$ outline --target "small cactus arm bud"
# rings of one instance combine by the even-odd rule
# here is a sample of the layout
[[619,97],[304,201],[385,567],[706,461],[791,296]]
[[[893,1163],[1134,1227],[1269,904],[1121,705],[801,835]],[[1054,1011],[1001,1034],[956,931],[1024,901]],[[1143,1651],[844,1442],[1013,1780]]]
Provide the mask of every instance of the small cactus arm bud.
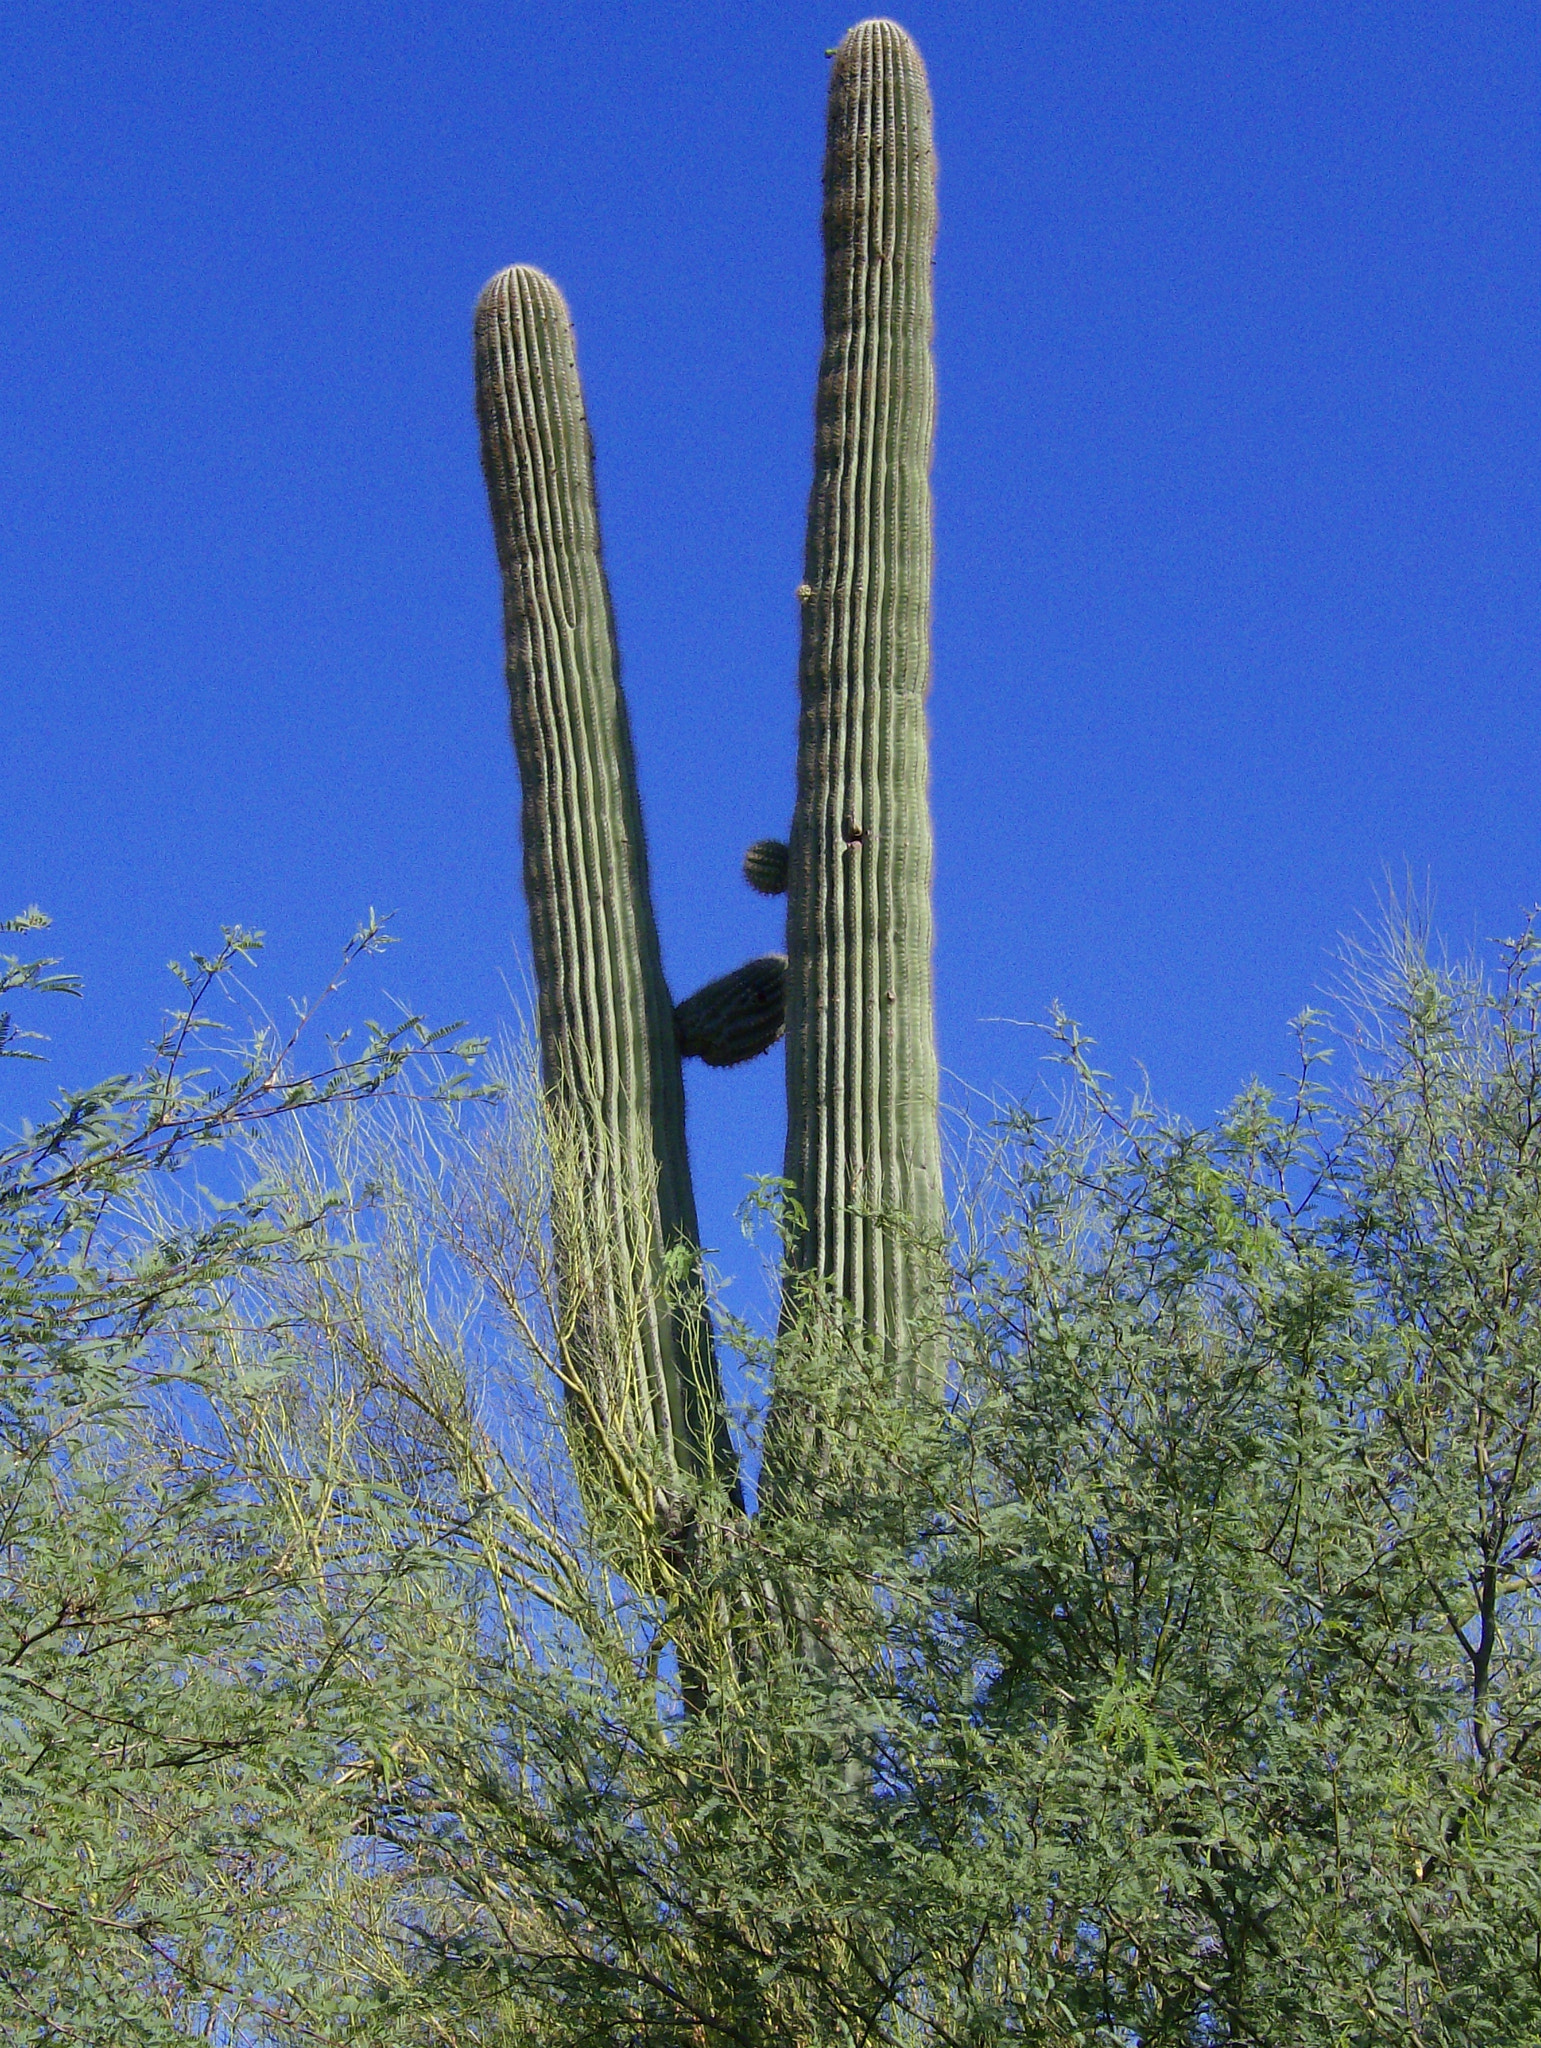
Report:
[[758,893],[768,896],[785,895],[788,884],[789,849],[786,842],[776,839],[762,839],[747,848],[743,862],[743,873],[750,886]]
[[673,1013],[681,1057],[699,1057],[707,1066],[726,1067],[742,1063],[767,1051],[784,1035],[786,963],[784,955],[774,954],[756,958],[710,983],[679,1004]]

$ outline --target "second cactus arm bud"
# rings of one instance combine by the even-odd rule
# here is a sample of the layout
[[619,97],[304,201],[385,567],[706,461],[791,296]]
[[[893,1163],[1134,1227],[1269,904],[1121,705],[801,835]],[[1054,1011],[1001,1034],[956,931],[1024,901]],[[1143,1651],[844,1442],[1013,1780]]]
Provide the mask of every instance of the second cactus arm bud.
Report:
[[788,880],[789,848],[785,842],[777,839],[763,839],[753,843],[746,851],[743,863],[743,874],[750,885],[759,895],[774,896],[786,894]]

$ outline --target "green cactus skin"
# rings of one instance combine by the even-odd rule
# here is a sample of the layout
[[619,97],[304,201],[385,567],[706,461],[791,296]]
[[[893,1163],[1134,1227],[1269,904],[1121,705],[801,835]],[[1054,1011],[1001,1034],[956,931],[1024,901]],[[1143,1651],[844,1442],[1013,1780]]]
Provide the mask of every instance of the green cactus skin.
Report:
[[746,851],[743,862],[743,872],[746,880],[757,893],[772,897],[786,894],[788,885],[789,848],[786,842],[775,839],[763,839],[753,843]]
[[796,1266],[822,1277],[899,1366],[902,1385],[929,1375],[916,1346],[935,1272],[923,1241],[939,1238],[944,1224],[932,983],[931,842],[926,714],[932,543],[929,471],[933,429],[932,264],[936,211],[929,88],[917,48],[895,23],[874,19],[850,29],[838,49],[831,79],[825,181],[825,334],[816,401],[815,457],[803,585],[797,785],[789,870],[786,1175],[807,1220],[793,1249]]
[[[585,1192],[556,1216],[563,1363],[569,1399],[612,1464],[640,1460],[662,1487],[653,1509],[667,1518],[671,1477],[711,1469],[732,1485],[732,1460],[698,1265],[698,1229],[687,1154],[680,1056],[654,919],[631,736],[620,685],[610,597],[601,557],[591,446],[568,311],[557,287],[536,270],[517,266],[494,277],[480,296],[475,321],[476,388],[484,467],[503,583],[511,723],[523,794],[524,876],[537,987],[543,1075],[554,1146],[565,1148],[569,1182]],[[689,1247],[686,1282],[677,1277],[680,1245]]]
[[697,1057],[710,1067],[726,1067],[740,1064],[769,1050],[784,1034],[786,957],[775,953],[757,958],[704,986],[675,1009],[675,1025],[682,1058]]

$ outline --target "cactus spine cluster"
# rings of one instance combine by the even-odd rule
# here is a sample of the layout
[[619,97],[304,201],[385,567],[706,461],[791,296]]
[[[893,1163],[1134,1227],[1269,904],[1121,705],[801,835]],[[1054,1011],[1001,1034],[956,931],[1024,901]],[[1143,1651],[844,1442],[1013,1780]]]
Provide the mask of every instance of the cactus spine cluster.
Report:
[[786,1172],[807,1220],[795,1253],[803,1270],[822,1276],[887,1352],[913,1368],[917,1321],[924,1318],[929,1239],[941,1235],[942,1203],[932,982],[931,845],[926,714],[932,538],[929,478],[934,412],[931,285],[936,216],[930,101],[923,65],[910,38],[892,23],[873,20],[848,33],[836,57],[830,92],[824,211],[824,343],[816,401],[815,462],[803,587],[797,785],[789,858]]
[[484,463],[504,584],[508,683],[523,798],[524,872],[538,993],[543,1073],[553,1139],[587,1198],[556,1214],[564,1375],[585,1458],[596,1444],[618,1469],[644,1457],[667,1497],[669,1477],[733,1479],[701,1276],[685,1136],[681,1052],[730,1065],[787,1036],[787,1175],[798,1206],[786,1316],[796,1319],[800,1274],[821,1282],[913,1386],[920,1374],[929,1245],[942,1223],[931,967],[930,855],[925,708],[929,654],[932,253],[935,211],[929,94],[918,51],[894,23],[868,20],[847,32],[833,65],[825,178],[825,338],[816,405],[815,464],[803,588],[797,788],[790,843],[758,841],[745,859],[746,879],[764,894],[788,893],[788,954],[750,962],[674,1008],[664,982],[594,497],[592,455],[566,305],[538,271],[512,268],[486,286],[476,314],[476,374]]

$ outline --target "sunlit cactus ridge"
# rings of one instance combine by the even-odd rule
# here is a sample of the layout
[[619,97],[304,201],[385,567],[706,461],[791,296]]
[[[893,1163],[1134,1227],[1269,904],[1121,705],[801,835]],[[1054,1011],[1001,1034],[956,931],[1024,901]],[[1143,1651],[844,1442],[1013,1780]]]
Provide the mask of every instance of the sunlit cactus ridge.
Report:
[[825,320],[801,616],[796,794],[790,844],[764,839],[748,849],[743,872],[761,894],[787,893],[787,948],[720,977],[676,1008],[664,980],[594,495],[593,456],[567,308],[551,280],[523,266],[498,274],[483,291],[476,317],[476,379],[483,459],[502,574],[512,728],[523,794],[524,866],[550,1127],[589,1198],[555,1218],[564,1377],[579,1410],[667,1474],[733,1473],[699,1268],[698,1233],[685,1138],[682,1054],[726,1066],[787,1039],[787,1182],[793,1199],[792,1272],[818,1276],[913,1386],[942,1207],[931,969],[931,858],[925,704],[929,673],[932,254],[936,222],[929,94],[919,53],[900,27],[874,19],[847,32],[832,67],[824,188]]

